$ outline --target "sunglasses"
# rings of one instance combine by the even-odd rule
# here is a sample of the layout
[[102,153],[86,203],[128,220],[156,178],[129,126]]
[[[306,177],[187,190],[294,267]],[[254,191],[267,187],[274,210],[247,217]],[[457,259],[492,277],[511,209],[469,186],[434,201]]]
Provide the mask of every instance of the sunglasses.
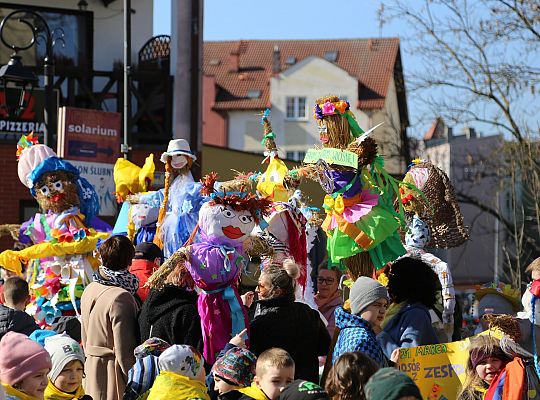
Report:
[[333,284],[335,281],[335,279],[333,278],[328,278],[318,277],[317,280],[318,284],[324,284],[322,283],[329,285]]

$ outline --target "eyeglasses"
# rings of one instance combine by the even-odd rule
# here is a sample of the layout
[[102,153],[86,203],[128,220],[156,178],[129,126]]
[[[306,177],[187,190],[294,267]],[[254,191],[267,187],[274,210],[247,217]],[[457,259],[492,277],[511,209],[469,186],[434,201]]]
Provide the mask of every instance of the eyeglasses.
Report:
[[335,281],[335,279],[333,278],[328,278],[318,277],[317,280],[318,284],[323,284],[323,283],[327,285],[332,285]]

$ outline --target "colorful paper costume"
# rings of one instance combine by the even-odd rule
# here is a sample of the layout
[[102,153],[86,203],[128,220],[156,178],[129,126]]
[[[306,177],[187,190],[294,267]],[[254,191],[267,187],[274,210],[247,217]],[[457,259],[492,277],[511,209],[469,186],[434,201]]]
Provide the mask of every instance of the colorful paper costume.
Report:
[[361,275],[373,276],[373,267],[379,269],[406,253],[397,231],[400,224],[404,224],[403,216],[393,209],[393,197],[398,191],[399,183],[384,170],[384,160],[377,153],[377,146],[374,140],[358,126],[348,102],[335,96],[329,96],[318,99],[314,111],[314,117],[317,121],[322,148],[310,149],[303,162],[312,166],[307,169],[307,175],[315,176],[327,194],[323,206],[326,212],[326,217],[322,226],[328,236],[327,247],[330,263],[334,265],[345,265],[354,280]]
[[231,338],[249,325],[247,313],[242,304],[237,288],[237,284],[241,274],[247,263],[247,257],[244,245],[254,227],[268,211],[270,201],[250,194],[236,193],[231,194],[215,192],[216,173],[206,176],[202,186],[202,194],[212,199],[201,206],[198,219],[199,231],[199,238],[191,245],[178,249],[148,281],[151,287],[161,288],[163,280],[178,263],[183,262],[196,284],[201,290],[198,300],[198,306],[202,326],[205,360],[210,363],[214,362],[217,355]]
[[268,166],[265,172],[258,177],[257,190],[261,195],[261,197],[266,197],[276,202],[286,202],[289,198],[289,193],[284,183],[288,173],[288,169],[285,163],[279,158],[278,151],[275,141],[276,136],[272,129],[269,119],[270,110],[266,109],[261,119],[261,124],[264,128],[264,135],[261,142],[265,147],[263,163],[267,162]]
[[28,187],[40,206],[42,213],[37,214],[23,226],[25,241],[34,244],[20,251],[7,250],[0,254],[0,265],[21,275],[22,263],[28,263],[27,276],[35,297],[34,310],[37,320],[50,325],[56,317],[77,313],[78,302],[84,286],[90,282],[93,272],[93,268],[97,263],[92,254],[96,247],[98,240],[106,238],[109,234],[105,232],[100,233],[87,225],[99,212],[99,201],[93,186],[84,178],[79,175],[78,169],[68,162],[56,156],[53,150],[46,146],[37,143],[37,139],[32,134],[22,137],[18,144],[17,154],[19,158],[18,172],[21,182]]
[[265,147],[263,163],[268,162],[267,170],[258,176],[257,191],[261,197],[266,197],[274,202],[268,214],[265,218],[266,226],[262,235],[263,239],[269,243],[273,249],[273,256],[262,258],[263,267],[271,264],[282,265],[286,259],[291,259],[301,268],[298,282],[304,291],[308,274],[307,269],[307,256],[308,255],[306,229],[307,220],[300,209],[300,192],[293,196],[294,189],[285,184],[286,179],[292,182],[288,175],[288,168],[278,155],[278,149],[275,142],[276,136],[272,129],[269,118],[270,110],[266,109],[262,115],[261,124],[264,128],[264,135],[262,143]]
[[401,200],[406,212],[407,228],[405,239],[406,248],[409,255],[419,257],[430,266],[437,274],[442,287],[443,305],[443,322],[448,333],[453,332],[453,317],[455,306],[455,292],[451,272],[447,264],[424,249],[427,247],[444,248],[456,247],[464,243],[468,238],[468,233],[463,224],[463,218],[450,181],[445,173],[431,163],[423,160],[415,159],[410,167],[403,181],[414,185],[421,193],[405,187],[399,188],[402,195]]
[[139,202],[149,204],[160,204],[157,226],[157,230],[154,242],[163,249],[165,258],[169,257],[177,250],[184,245],[197,225],[197,217],[202,205],[207,199],[200,194],[201,185],[193,179],[190,169],[192,164],[197,158],[192,152],[187,141],[183,139],[174,139],[169,142],[167,151],[163,153],[160,159],[165,165],[165,187],[161,190],[152,195],[141,196]]
[[148,188],[153,183],[155,167],[152,153],[146,159],[142,168],[123,158],[119,158],[114,167],[114,177],[116,189],[116,198],[119,203],[123,203],[113,231],[114,234],[123,234],[128,236],[132,240],[135,245],[142,242],[152,242],[155,235],[159,209],[159,202],[154,204],[150,201],[146,202],[139,202],[139,198],[145,194],[152,195],[156,192],[147,193]]

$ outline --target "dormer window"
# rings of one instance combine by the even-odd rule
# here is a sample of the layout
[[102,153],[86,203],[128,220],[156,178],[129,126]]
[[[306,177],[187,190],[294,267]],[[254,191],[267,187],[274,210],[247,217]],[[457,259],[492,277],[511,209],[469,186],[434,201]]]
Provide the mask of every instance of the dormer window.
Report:
[[261,90],[249,90],[247,94],[247,97],[251,99],[257,99],[261,97]]

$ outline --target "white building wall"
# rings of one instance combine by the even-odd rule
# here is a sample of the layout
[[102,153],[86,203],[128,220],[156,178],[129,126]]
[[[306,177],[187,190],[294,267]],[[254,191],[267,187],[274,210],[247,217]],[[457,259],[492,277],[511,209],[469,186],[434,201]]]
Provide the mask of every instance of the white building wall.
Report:
[[[250,110],[248,111],[230,111],[228,114],[228,126],[227,130],[228,134],[228,147],[232,149],[253,152],[263,152],[264,150],[263,145],[260,144],[263,137],[263,128],[260,122],[261,114],[254,110]],[[281,131],[277,131],[274,125],[276,118],[273,112],[270,117],[273,127],[279,138]]]
[[[499,150],[503,144],[501,136],[491,136],[471,139],[462,138],[426,149],[427,158],[447,173],[458,195],[463,194],[470,197],[491,208],[496,209],[503,206],[504,193],[500,192],[499,179],[496,175],[497,159],[502,154]],[[494,217],[472,204],[463,201],[460,205],[465,225],[469,228],[470,240],[459,247],[439,252],[440,257],[448,262],[454,275],[454,281],[459,284],[483,283],[503,278],[502,273],[503,258],[502,250],[505,243],[505,234],[501,226]]]
[[373,133],[373,137],[377,142],[379,146],[379,152],[385,159],[385,166],[388,172],[395,174],[403,174],[405,170],[405,161],[402,155],[402,144],[400,131],[401,127],[401,123],[399,113],[399,109],[395,84],[393,76],[390,81],[386,97],[384,109],[376,111],[369,126],[374,126],[383,121],[384,125],[379,128]]
[[[316,121],[312,118],[315,100],[323,95],[334,94],[350,101],[354,107],[358,95],[358,82],[356,78],[350,76],[346,71],[323,59],[316,57],[309,57],[271,79],[270,96],[272,107],[271,120],[273,129],[277,136],[276,142],[278,146],[284,153],[288,151],[305,151],[315,145],[320,144]],[[306,120],[286,120],[286,101],[287,97],[306,97]],[[361,127],[367,126],[368,120],[367,115],[359,110],[353,110],[358,120]]]
[[[94,12],[94,48],[93,53],[95,70],[111,71],[114,61],[123,61],[123,2],[118,0],[105,7],[101,1],[95,0],[87,0],[88,4],[87,11]],[[153,0],[131,0],[131,8],[136,11],[132,16],[132,62],[137,62],[138,52],[144,43],[153,36]],[[8,3],[16,4],[64,9],[78,10],[77,5],[78,1],[74,0],[69,1],[63,0],[13,0]],[[65,37],[64,41],[69,41],[70,37]]]

